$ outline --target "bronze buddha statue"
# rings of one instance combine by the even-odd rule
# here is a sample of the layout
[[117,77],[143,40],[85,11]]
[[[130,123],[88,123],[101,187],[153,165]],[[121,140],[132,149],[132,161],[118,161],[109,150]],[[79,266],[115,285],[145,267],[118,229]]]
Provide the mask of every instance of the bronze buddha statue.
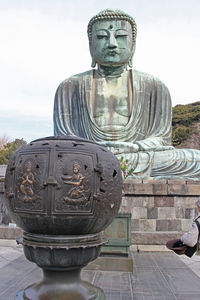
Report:
[[61,83],[56,92],[54,107],[54,135],[74,135],[95,141],[105,146],[116,154],[118,158],[122,156],[127,159],[130,167],[134,170],[132,176],[134,178],[170,179],[174,178],[200,180],[200,151],[191,149],[176,149],[171,146],[171,126],[172,111],[170,94],[166,86],[154,76],[132,69],[132,59],[135,51],[137,27],[133,18],[124,12],[117,10],[104,10],[92,18],[88,25],[88,36],[93,69],[83,73],[72,76]]

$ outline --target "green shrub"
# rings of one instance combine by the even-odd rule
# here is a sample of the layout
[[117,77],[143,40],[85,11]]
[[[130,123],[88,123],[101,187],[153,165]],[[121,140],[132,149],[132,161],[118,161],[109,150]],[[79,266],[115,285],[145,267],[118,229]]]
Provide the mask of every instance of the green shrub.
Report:
[[185,126],[179,126],[175,128],[172,131],[172,142],[173,146],[177,146],[181,144],[183,141],[187,140],[187,139],[190,135],[190,134],[194,132],[193,128],[188,128]]
[[172,110],[172,143],[174,146],[181,145],[183,141],[187,140],[191,133],[195,132],[195,131],[192,127],[192,126],[195,122],[200,121],[200,102],[195,102],[190,104],[184,105],[176,105]]

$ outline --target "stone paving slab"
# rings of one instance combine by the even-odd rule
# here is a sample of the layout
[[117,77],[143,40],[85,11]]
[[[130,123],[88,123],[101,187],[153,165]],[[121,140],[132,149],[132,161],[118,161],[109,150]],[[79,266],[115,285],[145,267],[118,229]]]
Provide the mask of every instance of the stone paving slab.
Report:
[[[134,268],[133,273],[124,272],[92,271],[82,271],[82,278],[100,287],[104,290],[107,300],[190,300],[200,299],[200,278],[189,268],[189,264],[200,263],[199,257],[194,257],[189,262],[186,258],[186,263],[176,255],[170,252],[162,253],[164,252],[133,252]],[[0,300],[14,300],[17,292],[31,284],[38,281],[42,278],[42,272],[36,265],[26,260],[22,252],[22,248],[4,247],[0,247]]]
[[188,256],[183,255],[179,256],[182,261],[198,276],[200,277],[200,256],[198,255],[194,255],[194,256],[190,258],[186,257]]

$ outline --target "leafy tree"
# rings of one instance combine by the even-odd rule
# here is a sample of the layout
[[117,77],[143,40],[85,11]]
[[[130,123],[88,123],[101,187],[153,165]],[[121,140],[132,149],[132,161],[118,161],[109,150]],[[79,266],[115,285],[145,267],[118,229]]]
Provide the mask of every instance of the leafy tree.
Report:
[[2,150],[5,146],[10,140],[10,139],[7,135],[4,135],[0,136],[0,150]]
[[0,150],[0,164],[8,164],[8,162],[13,152],[14,152],[21,147],[25,146],[27,143],[23,138],[21,139],[15,139],[14,141],[10,142],[9,142],[1,149]]

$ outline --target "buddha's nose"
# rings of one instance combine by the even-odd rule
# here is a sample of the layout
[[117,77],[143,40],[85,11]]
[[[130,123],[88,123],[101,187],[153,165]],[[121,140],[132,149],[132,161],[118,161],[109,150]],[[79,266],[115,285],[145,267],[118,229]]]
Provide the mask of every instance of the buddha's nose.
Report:
[[112,34],[111,34],[108,41],[108,48],[113,49],[117,47],[117,44],[115,36]]

